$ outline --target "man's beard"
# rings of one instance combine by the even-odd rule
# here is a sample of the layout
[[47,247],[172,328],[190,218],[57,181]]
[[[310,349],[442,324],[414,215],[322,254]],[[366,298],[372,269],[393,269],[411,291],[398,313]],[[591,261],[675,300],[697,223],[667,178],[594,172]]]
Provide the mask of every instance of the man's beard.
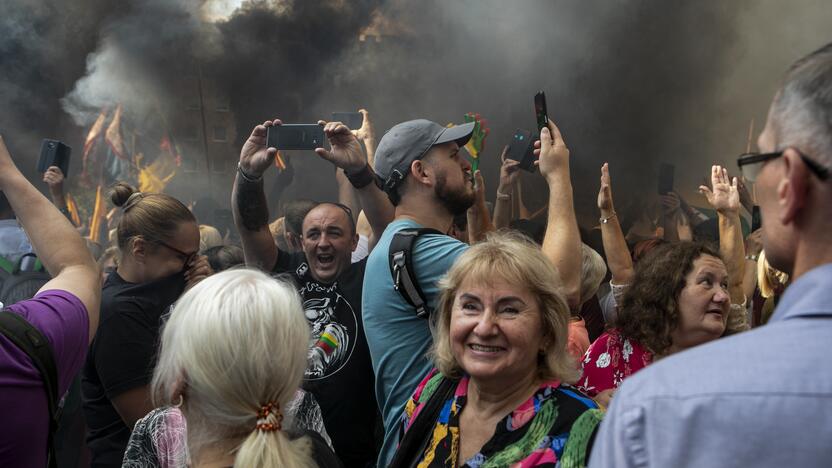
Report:
[[466,190],[467,186],[467,181],[464,188],[455,192],[450,191],[447,186],[447,180],[445,174],[437,174],[435,189],[435,193],[442,206],[446,209],[453,215],[457,215],[463,213],[475,203],[475,194],[473,190],[470,191]]

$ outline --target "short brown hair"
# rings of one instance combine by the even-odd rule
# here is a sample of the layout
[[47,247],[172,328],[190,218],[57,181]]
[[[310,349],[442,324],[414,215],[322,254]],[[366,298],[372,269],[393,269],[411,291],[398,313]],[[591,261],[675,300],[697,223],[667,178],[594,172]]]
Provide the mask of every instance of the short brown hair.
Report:
[[703,255],[709,255],[723,261],[718,251],[708,244],[696,242],[680,242],[660,245],[651,250],[636,266],[632,282],[625,293],[614,325],[624,337],[631,339],[646,347],[655,354],[660,356],[666,353],[672,344],[671,334],[679,324],[678,298],[686,283],[686,277],[692,270],[694,261]]
[[464,281],[470,280],[489,284],[500,278],[512,285],[525,288],[537,298],[545,338],[549,344],[545,353],[538,360],[538,377],[543,381],[560,380],[566,383],[576,382],[579,373],[575,361],[567,352],[568,327],[570,312],[562,291],[560,277],[556,268],[542,253],[538,246],[521,234],[502,231],[489,234],[486,240],[471,247],[459,257],[440,283],[441,292],[436,311],[435,333],[431,356],[436,366],[443,375],[450,377],[460,377],[463,370],[452,354],[450,340],[450,323],[453,305],[458,290]]

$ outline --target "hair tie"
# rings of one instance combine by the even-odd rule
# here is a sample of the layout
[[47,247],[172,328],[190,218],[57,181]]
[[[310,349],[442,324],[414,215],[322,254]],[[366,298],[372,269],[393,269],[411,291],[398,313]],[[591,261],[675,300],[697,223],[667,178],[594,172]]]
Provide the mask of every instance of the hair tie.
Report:
[[[263,405],[257,413],[258,419],[255,429],[265,432],[281,431],[282,427],[283,416],[278,403],[268,402],[267,404]],[[273,414],[275,415],[276,423],[268,421],[268,417]]]
[[131,208],[137,204],[145,195],[141,192],[138,191],[131,194],[128,198],[125,203],[122,207],[122,212],[127,212]]

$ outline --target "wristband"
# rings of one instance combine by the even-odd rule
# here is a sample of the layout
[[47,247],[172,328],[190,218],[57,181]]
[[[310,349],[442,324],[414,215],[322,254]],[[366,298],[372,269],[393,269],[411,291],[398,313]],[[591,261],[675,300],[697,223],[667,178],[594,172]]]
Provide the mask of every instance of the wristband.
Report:
[[253,177],[246,174],[242,168],[240,163],[238,161],[237,170],[238,172],[243,179],[248,182],[254,183],[259,182],[263,180],[263,176],[261,175],[258,177]]
[[759,258],[758,255],[747,255],[746,254],[745,259],[748,260],[756,262],[758,259]]
[[608,224],[610,220],[617,216],[617,214],[618,213],[614,212],[609,216],[604,218],[600,218],[599,221],[602,224]]
[[345,169],[344,173],[351,184],[354,188],[359,189],[363,188],[375,181],[375,175],[368,164],[361,169],[357,172],[353,173],[348,173]]
[[499,200],[510,200],[511,198],[511,194],[506,194],[502,193],[498,190],[496,193],[496,198]]

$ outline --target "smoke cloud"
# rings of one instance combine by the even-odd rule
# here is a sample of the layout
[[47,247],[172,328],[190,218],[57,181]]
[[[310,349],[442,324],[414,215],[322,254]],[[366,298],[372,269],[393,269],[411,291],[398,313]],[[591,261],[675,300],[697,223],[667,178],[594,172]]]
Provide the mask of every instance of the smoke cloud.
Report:
[[[749,121],[754,117],[758,133],[779,77],[791,61],[831,40],[826,33],[832,14],[822,0],[707,2],[577,2],[473,0],[408,2],[404,0],[131,0],[117,3],[100,0],[11,0],[0,19],[0,130],[9,142],[25,170],[33,170],[41,137],[61,138],[74,146],[73,169],[79,169],[83,134],[102,109],[123,105],[126,126],[140,132],[164,126],[181,142],[186,139],[176,133],[194,118],[184,110],[185,76],[198,76],[203,85],[227,97],[234,123],[228,158],[232,161],[254,124],[277,116],[289,122],[313,122],[333,112],[369,108],[379,135],[398,122],[423,116],[441,123],[460,122],[465,112],[480,112],[492,129],[480,164],[491,194],[498,182],[500,150],[516,128],[534,129],[532,97],[538,90],[546,91],[550,116],[558,123],[571,150],[576,206],[583,220],[597,217],[594,207],[600,164],[610,161],[617,206],[653,193],[658,165],[662,160],[675,163],[677,189],[697,204],[695,189],[714,161],[734,167],[732,157],[745,150]],[[330,199],[336,197],[331,167],[311,154],[288,154],[296,176],[285,196]],[[222,206],[228,205],[232,172],[209,172],[205,177],[175,177],[171,192],[187,202],[209,194]],[[524,174],[524,197],[532,209],[542,203],[547,192],[539,177]],[[203,146],[183,144],[183,157],[204,162]]]

